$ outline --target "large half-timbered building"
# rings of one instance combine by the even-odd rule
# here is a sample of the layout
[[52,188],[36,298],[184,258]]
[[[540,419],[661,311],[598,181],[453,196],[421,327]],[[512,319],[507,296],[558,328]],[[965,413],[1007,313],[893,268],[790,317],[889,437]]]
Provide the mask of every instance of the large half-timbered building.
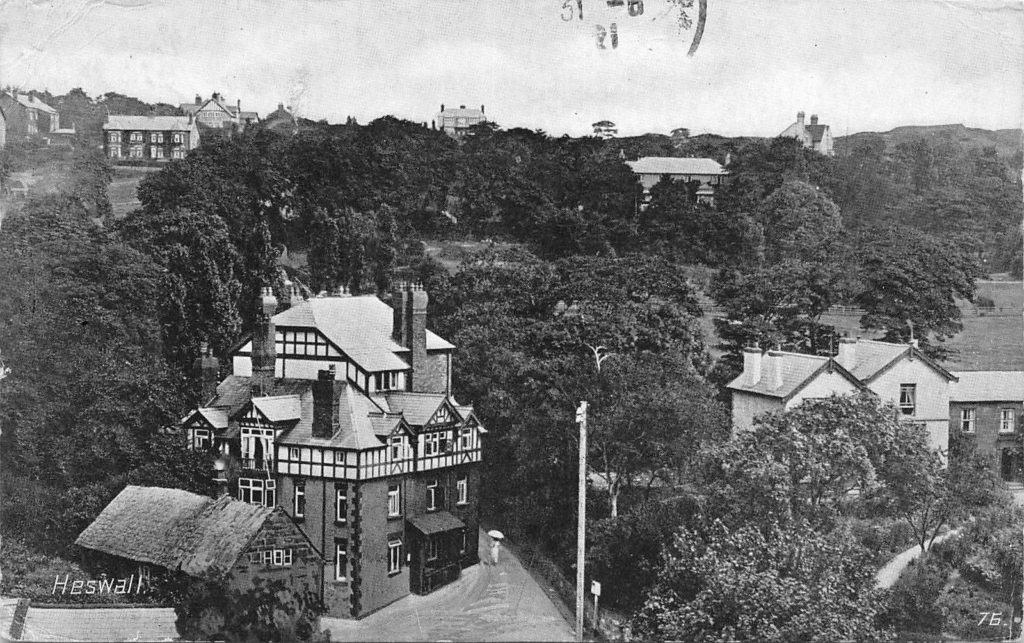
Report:
[[462,569],[478,562],[478,507],[483,429],[470,406],[461,405],[451,396],[452,345],[426,329],[427,293],[415,285],[398,287],[389,306],[375,296],[331,296],[299,301],[277,314],[278,302],[270,289],[263,289],[263,318],[254,333],[231,351],[232,374],[215,386],[218,361],[207,353],[196,362],[196,375],[202,380],[207,402],[182,421],[194,448],[217,449],[228,463],[230,490],[247,503],[283,507],[324,556],[322,595],[331,616],[360,617],[412,592],[425,593],[458,577]]

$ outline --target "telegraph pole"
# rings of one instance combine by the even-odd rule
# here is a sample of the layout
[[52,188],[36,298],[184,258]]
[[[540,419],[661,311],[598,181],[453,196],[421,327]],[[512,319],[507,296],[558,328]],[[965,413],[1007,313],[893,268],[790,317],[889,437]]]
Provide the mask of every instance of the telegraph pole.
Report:
[[584,586],[585,556],[586,502],[586,486],[587,470],[586,466],[587,448],[587,401],[581,401],[576,412],[576,421],[579,425],[579,465],[578,498],[577,548],[576,591],[576,641],[583,641],[585,591]]

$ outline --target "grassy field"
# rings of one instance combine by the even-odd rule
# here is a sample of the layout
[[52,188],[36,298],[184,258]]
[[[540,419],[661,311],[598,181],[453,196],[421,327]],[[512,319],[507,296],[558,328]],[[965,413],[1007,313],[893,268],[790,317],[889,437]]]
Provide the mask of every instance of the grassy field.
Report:
[[115,174],[112,182],[108,189],[108,194],[112,207],[115,219],[122,218],[130,211],[140,206],[137,194],[138,185],[142,178],[148,175],[151,171],[134,168],[115,168]]

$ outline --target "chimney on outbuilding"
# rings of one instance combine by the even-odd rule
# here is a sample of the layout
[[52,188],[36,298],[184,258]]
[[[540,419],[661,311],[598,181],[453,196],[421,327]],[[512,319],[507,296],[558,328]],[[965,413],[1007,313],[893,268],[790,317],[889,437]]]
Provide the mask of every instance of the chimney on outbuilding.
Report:
[[341,390],[346,384],[336,380],[336,374],[335,365],[331,364],[327,369],[320,369],[312,387],[313,399],[313,421],[311,429],[312,436],[318,438],[331,438],[340,430],[339,401]]
[[193,376],[200,384],[200,395],[199,406],[204,405],[209,402],[216,396],[219,373],[219,362],[206,342],[201,342],[199,351],[199,355],[193,364]]
[[263,287],[260,302],[261,307],[252,337],[252,368],[251,389],[253,396],[263,396],[270,395],[273,391],[276,361],[276,330],[272,317],[276,312],[278,303],[271,287]]
[[781,351],[773,350],[768,352],[767,371],[765,374],[768,378],[768,384],[773,389],[779,389],[782,385],[782,363],[784,355]]
[[842,366],[847,369],[852,368],[856,358],[856,349],[857,339],[848,337],[841,337],[839,341],[838,353],[835,360]]
[[762,358],[762,352],[759,347],[753,346],[744,348],[743,353],[743,373],[746,385],[752,386],[761,380]]

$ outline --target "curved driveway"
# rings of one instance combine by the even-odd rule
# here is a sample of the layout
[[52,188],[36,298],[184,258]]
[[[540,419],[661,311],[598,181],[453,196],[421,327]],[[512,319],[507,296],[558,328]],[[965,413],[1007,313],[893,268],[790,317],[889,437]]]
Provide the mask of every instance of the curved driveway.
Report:
[[[503,549],[498,567],[479,564],[464,570],[460,579],[426,596],[410,595],[377,612],[357,621],[333,618],[321,618],[321,629],[330,630],[333,641],[573,641],[573,631],[546,594],[508,549]],[[481,533],[480,544],[480,559],[486,561],[488,538]]]

